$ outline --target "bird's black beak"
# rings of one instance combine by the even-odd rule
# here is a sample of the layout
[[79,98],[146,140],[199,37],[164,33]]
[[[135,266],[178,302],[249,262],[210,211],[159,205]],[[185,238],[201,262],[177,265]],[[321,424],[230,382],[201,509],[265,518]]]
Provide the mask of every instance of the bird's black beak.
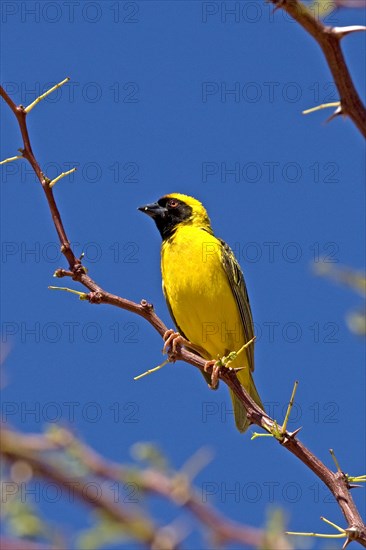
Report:
[[160,217],[164,217],[167,211],[167,209],[156,202],[157,203],[153,203],[138,207],[138,210],[146,214],[154,219]]

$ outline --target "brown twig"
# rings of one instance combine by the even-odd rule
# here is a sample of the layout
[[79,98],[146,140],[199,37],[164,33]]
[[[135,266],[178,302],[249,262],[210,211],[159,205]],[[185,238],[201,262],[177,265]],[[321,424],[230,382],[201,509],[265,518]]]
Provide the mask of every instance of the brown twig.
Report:
[[0,536],[0,546],[1,550],[56,550],[56,548],[52,546],[39,543],[33,542],[27,540],[15,539],[7,537]]
[[335,0],[336,7],[341,8],[353,8],[364,9],[366,6],[366,0]]
[[[72,275],[73,280],[78,281],[91,291],[86,297],[90,303],[106,303],[135,313],[143,317],[163,336],[167,328],[154,312],[152,307],[145,299],[138,304],[105,291],[94,281],[87,274],[79,259],[75,257],[66,234],[53,194],[53,190],[48,185],[49,180],[44,176],[32,151],[26,121],[26,110],[21,106],[16,106],[2,87],[0,87],[0,95],[4,98],[16,117],[22,134],[24,146],[23,155],[31,164],[41,184],[47,199],[54,224],[61,243],[61,249],[69,264],[69,273],[61,269],[55,273],[60,277]],[[346,476],[341,472],[334,473],[327,467],[297,439],[297,432],[290,433],[286,430],[279,439],[280,444],[296,456],[324,482],[336,499],[347,523],[347,541],[356,540],[366,548],[366,527],[361,518],[350,493],[350,489]],[[240,384],[235,373],[230,369],[223,368],[219,376],[235,394],[247,409],[247,414],[252,423],[264,428],[267,432],[274,433],[278,428],[277,423],[262,410],[258,406]],[[203,359],[181,347],[175,355],[174,360],[181,360],[194,366],[203,372],[205,363]],[[300,17],[297,13],[304,26],[317,35],[322,28],[321,24],[306,14]],[[299,2],[295,0],[277,0],[276,4],[295,12],[295,7],[299,7]],[[319,30],[314,31],[314,25],[319,26]]]
[[[159,546],[159,529],[146,517],[137,512],[128,511],[112,499],[102,493],[93,496],[84,488],[88,486],[83,483],[84,479],[64,473],[60,466],[55,466],[49,461],[42,459],[37,451],[31,450],[36,438],[32,437],[28,441],[27,437],[12,430],[1,429],[1,454],[12,463],[22,459],[27,462],[35,475],[51,481],[66,489],[81,502],[101,511],[114,521],[121,526],[121,531],[150,547],[164,549]],[[177,548],[176,543],[172,538],[168,546],[170,550]],[[45,439],[44,448],[48,447]],[[39,440],[41,436],[36,436]]]
[[306,30],[315,40],[319,45],[322,50],[337,87],[340,97],[340,108],[333,114],[349,116],[364,137],[366,137],[366,110],[355,87],[343,54],[341,46],[341,40],[345,35],[356,31],[356,28],[348,27],[343,29],[340,27],[329,27],[324,25],[320,20],[316,19],[308,8],[302,4],[301,0],[269,0],[275,5],[276,9],[280,8],[284,10]]
[[[265,539],[266,534],[262,530],[240,524],[225,518],[210,506],[202,501],[183,475],[174,473],[170,476],[160,471],[150,468],[143,470],[132,469],[107,460],[87,445],[79,440],[68,430],[61,428],[48,434],[23,434],[8,428],[1,429],[3,444],[1,451],[9,460],[26,460],[33,468],[35,455],[37,459],[37,468],[34,472],[43,477],[50,478],[47,462],[41,458],[43,452],[61,450],[70,451],[71,455],[77,458],[87,471],[97,477],[120,483],[134,483],[142,493],[149,493],[163,497],[176,505],[189,509],[202,525],[208,528],[214,539],[223,543],[238,543],[255,547],[259,547]],[[105,502],[101,501],[98,505],[114,519],[117,519],[114,503],[112,515],[109,506],[105,510]],[[67,477],[67,490],[72,486],[72,481]],[[58,482],[64,486],[64,479],[59,478]],[[79,485],[86,479],[78,479]],[[128,518],[124,517],[124,525]]]
[[[224,518],[215,510],[207,504],[204,504],[197,494],[180,475],[171,477],[157,470],[151,469],[135,472],[135,480],[142,491],[162,496],[181,506],[185,507],[193,513],[201,523],[210,529],[214,535],[215,540],[225,543],[231,543],[235,542],[256,547],[260,546],[263,541],[265,534],[262,530],[240,524]],[[70,432],[66,432],[65,437],[66,444],[75,443],[78,458],[95,474],[112,480],[131,479],[131,473],[119,465],[107,460],[85,444],[74,438]]]

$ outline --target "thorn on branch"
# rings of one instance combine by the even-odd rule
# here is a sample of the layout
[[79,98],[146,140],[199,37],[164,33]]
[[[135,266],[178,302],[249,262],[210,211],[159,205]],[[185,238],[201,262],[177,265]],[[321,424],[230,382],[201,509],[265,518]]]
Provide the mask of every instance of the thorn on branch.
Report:
[[[338,108],[330,120],[341,114],[350,118],[364,137],[366,137],[366,110],[361,98],[354,84],[341,47],[341,39],[347,34],[362,31],[364,30],[362,26],[355,25],[346,27],[337,27],[334,29],[324,24],[316,17],[311,8],[300,0],[269,0],[278,10],[279,6],[302,27],[305,31],[311,35],[321,48],[333,77],[343,109]],[[320,2],[313,1],[311,7],[320,6]],[[344,0],[343,5],[347,4],[352,0]],[[324,11],[322,6],[319,11]],[[325,7],[326,2],[322,2]]]
[[[80,299],[87,300],[91,303],[108,303],[133,312],[140,315],[147,310],[145,316],[152,326],[162,335],[165,327],[161,320],[154,315],[147,315],[154,307],[145,300],[138,304],[110,294],[102,290],[94,280],[84,276],[86,269],[74,255],[62,223],[61,217],[54,200],[49,204],[51,214],[61,245],[61,250],[68,260],[71,271],[56,270],[57,276],[65,276],[71,274],[73,278],[79,281],[88,289],[88,293],[80,292],[64,287],[48,287],[53,290],[61,290],[78,295]],[[288,445],[287,449],[303,463],[314,471],[319,478],[325,483],[337,499],[339,505],[347,520],[349,528],[337,535],[321,535],[305,534],[305,536],[322,536],[328,538],[335,538],[348,536],[346,544],[355,539],[362,543],[366,543],[365,532],[351,496],[344,483],[334,486],[332,472],[305,447],[302,443],[298,442],[296,453],[292,445]],[[363,134],[366,134],[364,120],[366,115],[343,60],[341,51],[336,52],[332,50],[329,54],[333,60],[340,61],[337,65],[339,71],[332,70],[342,101],[345,106],[345,112],[354,122]],[[19,150],[23,157],[30,162],[39,180],[48,199],[53,198],[48,186],[50,181],[42,172],[39,164],[32,151],[30,139],[28,134],[26,114],[40,101],[58,87],[66,83],[68,78],[41,96],[25,110],[23,106],[17,106],[0,85],[0,95],[5,101],[15,116],[22,134],[24,149]],[[292,433],[283,433],[283,428],[265,414],[257,413],[257,409],[249,409],[247,416],[269,433],[256,435],[272,437],[276,434],[282,444],[291,437],[295,437],[299,429]],[[191,351],[182,349],[180,358],[203,371],[204,361],[201,357],[192,355]],[[235,374],[228,368],[226,373],[223,377],[230,387],[238,389],[239,382]],[[298,0],[272,0],[278,8],[282,7],[287,11],[296,4]],[[108,511],[119,521],[126,522],[125,517],[116,514],[114,508]],[[332,47],[336,48],[340,44],[334,36]],[[250,397],[244,387],[242,398]],[[348,481],[355,481],[359,479],[347,476]],[[307,23],[312,24],[312,31],[316,22],[308,20]],[[338,106],[341,115],[340,103],[336,102]],[[322,44],[320,40],[317,34],[317,41]],[[319,33],[316,28],[314,34]],[[289,404],[288,415],[291,409]],[[92,503],[90,498],[87,503]],[[85,495],[79,498],[85,499]]]
[[292,432],[288,432],[288,439],[295,439],[297,435],[302,429],[303,427],[301,426]]
[[[286,531],[285,534],[288,535],[293,536],[312,537],[325,538],[334,539],[343,538],[347,535],[345,534],[329,534],[310,532],[294,532]],[[341,547],[345,549],[345,546]]]
[[347,476],[351,481],[362,482],[366,482],[366,474],[359,476]]
[[66,176],[76,171],[78,169],[75,167],[70,170],[65,172],[63,172],[58,176],[52,180],[47,182],[50,188],[51,188],[60,180]]
[[341,101],[336,101],[338,102],[332,102],[319,105],[302,111],[302,114],[305,115],[315,112],[319,110],[325,109],[327,108],[338,107],[338,109],[334,112],[337,112],[340,108],[340,112],[337,114],[341,114]]
[[288,407],[286,413],[281,432],[283,437],[285,435],[287,428],[287,426],[291,411],[294,404],[295,395],[296,393],[299,382],[295,381],[293,389]]
[[359,537],[360,533],[358,528],[354,526],[352,526],[344,530],[347,535],[347,539],[344,544],[342,548],[342,550],[346,548],[353,540],[357,540]]
[[[321,516],[321,520],[328,524],[338,531],[339,531],[339,534],[325,534],[321,533],[295,532],[286,532],[287,535],[302,536],[309,537],[328,538],[332,539],[339,538],[343,538],[347,537],[347,533],[348,529],[345,530],[334,523]],[[348,537],[345,543],[344,548],[348,545]]]
[[27,114],[40,102],[46,97],[54,91],[62,86],[70,80],[69,76],[62,81],[51,88],[43,94],[37,98],[29,105],[25,108],[21,105],[19,106],[24,113]]
[[333,27],[331,32],[337,36],[337,38],[341,39],[345,36],[352,33],[366,31],[366,27],[365,26],[357,25],[351,25],[353,26],[337,27]]
[[[227,366],[233,361],[247,348],[256,340],[256,336],[255,336],[252,338],[247,342],[237,351],[233,351],[229,353],[227,357],[223,357],[219,360],[221,364],[220,366],[221,366],[229,368],[232,368]],[[242,368],[237,368],[239,369],[234,369],[236,372],[244,369]]]
[[[366,476],[365,474],[360,476],[351,476],[347,474],[344,474],[348,484],[348,486],[350,489],[354,488],[358,488],[363,487],[357,483],[366,483]],[[355,483],[356,481],[356,485]]]
[[326,121],[327,124],[337,117],[341,115],[345,115],[344,116],[347,114],[343,111],[341,104],[334,112]]
[[342,473],[342,471],[340,467],[339,463],[336,457],[333,449],[329,449],[329,451],[334,461],[338,472],[341,473]]
[[152,369],[150,369],[139,375],[135,377],[134,378],[135,381],[140,379],[155,372],[156,372],[166,365],[171,362],[170,358],[168,357],[169,358],[156,367]]
[[281,427],[275,419],[272,424],[268,426],[261,426],[269,432],[264,434],[254,432],[251,438],[252,441],[258,437],[273,437],[279,441],[281,445],[286,444],[291,438],[291,440],[295,439],[302,427],[298,428],[292,432],[287,432],[287,426],[290,415],[294,402],[296,392],[299,382],[295,381],[293,389],[283,424]]
[[19,155],[17,156],[11,157],[4,160],[0,162],[0,165],[6,164],[7,163],[12,162],[19,159],[23,158],[23,155]]
[[329,449],[329,451],[335,463],[337,470],[337,476],[346,481],[348,489],[359,488],[363,487],[360,485],[356,483],[358,482],[366,482],[366,475],[356,476],[351,476],[345,473],[341,470],[340,465],[336,457],[333,449]]
[[345,533],[345,530],[334,523],[327,519],[323,516],[321,516],[320,519],[337,530],[341,533]]
[[80,300],[89,300],[89,296],[87,293],[81,292],[71,289],[67,287],[62,287],[48,286],[48,289],[55,290],[57,290],[69,292],[73,294],[78,295]]
[[252,432],[251,440],[253,440],[259,437],[273,437],[273,434],[265,433]]

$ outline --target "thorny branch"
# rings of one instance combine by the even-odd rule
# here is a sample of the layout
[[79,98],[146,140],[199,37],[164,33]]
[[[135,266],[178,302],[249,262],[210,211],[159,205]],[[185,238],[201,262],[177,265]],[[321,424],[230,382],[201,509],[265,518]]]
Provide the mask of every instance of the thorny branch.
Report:
[[[15,105],[1,86],[0,93],[13,112],[17,119],[23,139],[24,148],[22,152],[23,157],[29,161],[37,175],[47,199],[52,217],[61,245],[61,249],[69,264],[69,271],[58,269],[56,275],[60,277],[69,276],[91,291],[85,296],[89,302],[95,304],[106,303],[133,312],[143,317],[163,336],[167,328],[155,313],[151,304],[144,300],[139,304],[105,291],[88,275],[80,260],[74,255],[65,231],[53,194],[53,190],[49,185],[49,179],[43,174],[31,148],[26,119],[27,114],[24,107]],[[328,468],[296,438],[297,432],[292,433],[285,431],[283,437],[279,440],[280,444],[296,456],[324,482],[336,499],[348,525],[346,532],[349,541],[356,540],[366,548],[366,527],[361,518],[350,493],[350,487],[346,476],[341,472],[334,473]],[[273,433],[277,426],[276,422],[260,409],[240,384],[234,372],[229,369],[222,369],[219,376],[237,396],[247,409],[248,418],[255,424]],[[203,359],[187,350],[179,348],[173,360],[181,360],[190,364],[203,371],[206,363]]]
[[[92,279],[88,276],[79,258],[75,256],[67,236],[53,193],[51,182],[42,171],[33,153],[26,123],[27,110],[22,106],[16,106],[0,85],[0,93],[16,117],[20,128],[23,141],[23,148],[20,155],[31,164],[42,186],[61,245],[61,249],[69,264],[69,270],[58,269],[56,273],[58,277],[70,276],[91,291],[87,296],[88,302],[97,304],[102,303],[113,305],[137,314],[148,320],[161,336],[165,333],[166,327],[153,311],[153,307],[144,300],[138,304],[105,291]],[[0,451],[9,461],[26,460],[36,475],[68,487],[72,484],[79,485],[77,480],[70,477],[40,458],[39,452],[49,449],[49,443],[36,436],[25,436],[9,430],[2,430],[2,447]],[[222,542],[233,541],[258,547],[265,535],[261,530],[241,525],[221,517],[216,511],[201,503],[197,496],[192,493],[186,497],[185,505],[206,527],[210,528],[216,539]],[[87,504],[103,511],[110,517],[129,529],[131,535],[154,549],[164,548],[164,550],[176,548],[176,541],[171,537],[160,540],[160,532],[156,526],[135,514],[127,513],[108,498],[92,499],[85,498],[82,488],[75,492],[76,497]],[[156,473],[148,473],[140,480],[145,489],[173,499],[173,488],[170,480]],[[92,451],[84,446],[84,459],[91,470],[98,474],[111,478],[121,473],[116,467],[102,462]],[[6,545],[11,546],[12,541],[6,540]],[[186,351],[181,350],[182,360]],[[166,546],[159,546],[162,541]]]
[[0,546],[1,550],[55,550],[51,546],[38,543],[32,542],[25,540],[16,539],[0,536]]
[[[165,530],[164,546],[158,546],[158,528],[152,525],[151,521],[136,512],[126,512],[123,507],[112,498],[107,497],[86,499],[87,494],[84,490],[90,480],[89,476],[75,477],[61,473],[59,468],[52,467],[46,452],[63,451],[70,454],[73,459],[77,459],[94,481],[98,479],[121,483],[132,483],[138,490],[138,494],[154,494],[169,500],[174,504],[187,509],[209,530],[216,542],[225,543],[238,543],[244,546],[260,547],[265,540],[267,535],[265,531],[240,524],[225,518],[203,501],[191,486],[189,476],[182,471],[170,474],[151,467],[141,470],[126,467],[107,460],[77,438],[68,430],[59,427],[44,435],[22,434],[4,426],[1,431],[2,445],[1,453],[10,461],[24,460],[31,466],[35,474],[59,484],[67,489],[71,487],[75,496],[88,505],[101,509],[112,519],[124,527],[130,535],[156,549],[161,548],[165,550],[175,547],[178,541],[169,535],[169,530]],[[283,548],[287,543],[280,536]],[[74,487],[79,489],[74,493]],[[164,532],[164,527],[159,532]]]
[[325,25],[313,15],[309,9],[299,0],[268,0],[274,4],[276,9],[283,9],[307,31],[315,40],[322,50],[337,87],[340,97],[340,106],[334,113],[331,118],[340,115],[348,116],[354,123],[364,137],[366,137],[366,110],[355,87],[343,54],[341,46],[341,41],[344,36],[353,32],[366,31],[366,27],[359,26],[343,27],[330,27]]
[[[33,153],[27,127],[26,119],[28,112],[23,106],[15,104],[1,86],[0,94],[16,117],[21,133],[23,141],[22,157],[30,163],[41,184],[47,200],[54,225],[61,244],[61,250],[70,266],[68,270],[60,269],[56,271],[56,276],[61,278],[67,276],[80,283],[90,291],[84,297],[92,304],[109,304],[142,316],[163,336],[167,328],[155,313],[151,304],[144,300],[139,304],[105,291],[88,275],[79,258],[75,256],[66,233],[54,196],[50,180],[43,173]],[[277,7],[286,10],[305,30],[311,34],[321,47],[331,70],[340,94],[341,108],[334,114],[342,114],[350,117],[363,135],[366,136],[366,112],[353,83],[343,56],[340,44],[341,37],[355,30],[326,27],[314,18],[310,12],[297,0],[270,0]],[[366,547],[366,527],[361,518],[350,493],[350,484],[345,474],[340,471],[334,472],[327,467],[297,439],[298,430],[292,433],[285,431],[279,440],[280,444],[297,457],[322,480],[334,496],[344,516],[348,527],[344,530],[347,537],[345,545],[354,540]],[[276,422],[257,406],[240,384],[234,372],[229,369],[222,369],[219,376],[237,396],[246,407],[248,416],[252,423],[262,427],[268,432],[273,433],[278,429]],[[179,348],[173,360],[181,360],[194,366],[202,371],[205,364],[204,360],[183,348]],[[55,479],[59,475],[52,470],[45,470],[46,466],[37,462],[35,457],[28,458],[34,469],[42,475]],[[152,531],[146,534],[146,542],[151,541],[155,531],[151,527]],[[197,505],[190,503],[197,513]]]
[[[11,462],[22,460],[26,461],[32,469],[33,474],[53,482],[62,487],[72,487],[72,493],[76,498],[97,509],[106,513],[113,520],[120,525],[124,527],[125,531],[130,535],[151,547],[155,546],[162,550],[162,547],[157,542],[157,538],[159,531],[147,518],[135,512],[129,512],[114,502],[113,499],[101,494],[95,499],[95,495],[91,496],[84,489],[78,478],[69,474],[65,474],[61,469],[42,459],[38,455],[29,449],[26,437],[9,430],[1,430],[1,436],[2,442],[1,453],[5,458]],[[173,549],[177,547],[174,541],[171,540],[168,548]],[[25,440],[25,445],[22,446],[22,436]]]

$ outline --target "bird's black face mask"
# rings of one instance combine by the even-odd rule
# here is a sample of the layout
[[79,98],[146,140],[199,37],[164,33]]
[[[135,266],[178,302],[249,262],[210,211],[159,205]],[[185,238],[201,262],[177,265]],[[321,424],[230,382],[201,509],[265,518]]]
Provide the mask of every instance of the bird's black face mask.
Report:
[[160,233],[163,239],[163,240],[169,238],[174,232],[178,224],[189,219],[192,215],[192,208],[184,202],[174,198],[164,197],[155,202],[138,208],[138,209],[152,218],[153,218]]

